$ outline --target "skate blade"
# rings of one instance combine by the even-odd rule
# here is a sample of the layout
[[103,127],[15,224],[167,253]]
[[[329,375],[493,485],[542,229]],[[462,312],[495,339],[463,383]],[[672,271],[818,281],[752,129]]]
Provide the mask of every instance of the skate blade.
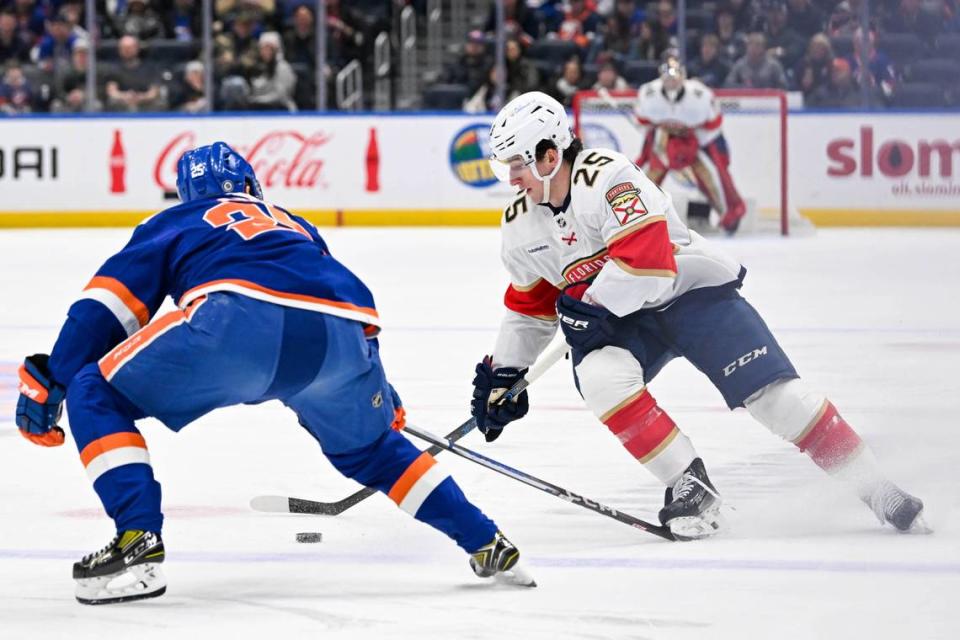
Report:
[[536,587],[537,585],[532,575],[523,567],[519,563],[514,565],[511,569],[501,572],[497,572],[493,577],[498,584],[505,584],[514,586],[529,587]]
[[79,603],[90,605],[111,604],[158,597],[166,592],[166,581],[158,563],[147,563],[134,566],[123,572],[113,575],[77,580],[75,595]]
[[671,532],[678,541],[688,541],[706,538],[715,535],[726,528],[726,522],[719,509],[720,506],[716,506],[697,516],[682,517],[674,518],[667,523]]
[[933,529],[927,524],[923,516],[923,510],[921,510],[914,519],[909,528],[905,530],[898,530],[901,534],[908,535],[928,535],[933,533]]

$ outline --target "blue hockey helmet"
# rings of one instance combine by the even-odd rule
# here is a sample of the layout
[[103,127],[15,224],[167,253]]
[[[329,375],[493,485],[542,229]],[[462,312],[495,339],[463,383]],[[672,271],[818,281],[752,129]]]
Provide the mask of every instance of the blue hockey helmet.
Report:
[[177,191],[182,202],[215,197],[230,193],[248,193],[259,199],[263,198],[262,190],[251,165],[238,153],[224,142],[218,141],[210,145],[199,147],[183,154],[177,163]]

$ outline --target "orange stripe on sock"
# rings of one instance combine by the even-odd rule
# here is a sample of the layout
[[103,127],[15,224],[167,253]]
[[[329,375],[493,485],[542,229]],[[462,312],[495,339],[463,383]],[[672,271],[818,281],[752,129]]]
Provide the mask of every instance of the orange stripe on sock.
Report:
[[85,467],[94,459],[105,452],[124,447],[137,447],[147,449],[145,441],[141,434],[132,432],[120,432],[101,437],[88,444],[80,453],[81,460]]
[[137,319],[141,327],[147,324],[150,318],[150,313],[146,305],[140,300],[120,281],[112,277],[100,276],[94,276],[84,290],[98,288],[107,290],[115,294],[134,315]]
[[388,494],[389,498],[399,505],[419,479],[436,463],[435,459],[427,452],[423,452],[404,472],[398,479],[391,488]]

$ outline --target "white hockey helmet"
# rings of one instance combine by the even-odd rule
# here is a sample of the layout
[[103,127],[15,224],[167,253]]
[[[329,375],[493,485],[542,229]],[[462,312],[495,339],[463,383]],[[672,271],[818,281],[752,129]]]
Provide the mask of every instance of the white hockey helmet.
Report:
[[547,183],[559,171],[560,162],[548,176],[540,176],[536,168],[536,147],[541,140],[551,140],[560,153],[569,147],[573,139],[565,109],[557,100],[542,92],[532,91],[523,94],[513,99],[500,110],[490,130],[489,141],[491,151],[490,162],[493,172],[500,181],[509,182],[511,178],[511,167],[518,169],[529,166],[534,176]]

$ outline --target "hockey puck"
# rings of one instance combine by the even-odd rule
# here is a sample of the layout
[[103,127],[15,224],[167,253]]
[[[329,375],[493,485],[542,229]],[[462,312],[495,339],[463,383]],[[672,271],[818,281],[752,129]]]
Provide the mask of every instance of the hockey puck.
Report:
[[320,532],[302,532],[296,534],[296,541],[300,543],[318,543],[322,541],[322,536]]

